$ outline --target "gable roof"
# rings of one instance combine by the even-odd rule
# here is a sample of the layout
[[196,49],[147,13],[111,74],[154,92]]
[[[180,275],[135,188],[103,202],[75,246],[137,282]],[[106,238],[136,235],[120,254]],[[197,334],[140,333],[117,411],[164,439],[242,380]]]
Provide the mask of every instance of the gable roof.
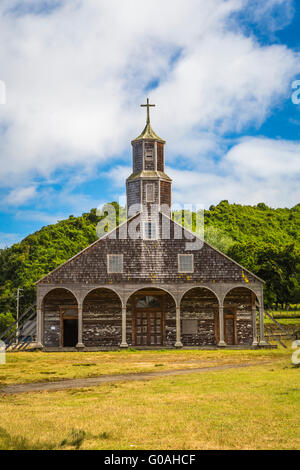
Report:
[[[65,266],[69,263],[82,255],[93,247],[100,243],[107,238],[111,236],[115,232],[119,230],[123,227],[127,225],[132,221],[140,216],[141,212],[139,212],[103,236],[87,247],[53,270],[48,273],[39,280],[34,283],[38,284],[49,276],[56,272]],[[169,220],[171,224],[175,225],[181,229],[185,232],[190,234],[192,237],[197,239],[214,251],[234,264],[244,271],[252,276],[262,283],[265,283],[265,281],[237,262],[204,240],[198,235],[186,228],[169,217],[165,213],[160,212],[161,216]]]
[[188,229],[187,229],[180,224],[175,221],[167,216],[166,214],[161,213],[163,216],[170,220],[173,224],[178,226],[178,227],[182,228],[187,232],[194,236],[194,237],[198,239],[204,244],[209,247],[213,250],[227,259],[260,281],[260,282],[265,283],[265,281],[255,274],[228,256],[210,244],[206,241],[202,239],[201,238],[200,236],[193,232]]
[[45,275],[37,281],[36,280],[35,285],[39,283],[50,275],[54,273],[81,255],[99,243],[109,236],[122,227],[127,224],[141,214],[139,212],[118,226],[116,227],[111,231],[106,234],[102,237],[97,240],[69,259]]

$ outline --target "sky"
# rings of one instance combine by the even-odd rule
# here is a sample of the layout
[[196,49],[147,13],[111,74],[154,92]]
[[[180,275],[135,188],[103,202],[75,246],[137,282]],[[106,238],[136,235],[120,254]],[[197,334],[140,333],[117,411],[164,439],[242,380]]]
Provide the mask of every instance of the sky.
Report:
[[207,208],[225,199],[232,203],[255,205],[261,201],[272,207],[292,207],[299,203],[300,145],[300,19],[300,1],[289,0],[151,0],[0,0],[0,248],[11,245],[44,226],[116,200],[124,203],[125,181],[131,171],[131,140],[139,135],[145,124],[145,109],[139,106],[148,98],[157,106],[151,109],[151,124],[156,133],[166,141],[166,171],[173,179],[173,203],[177,205],[192,204],[203,205]]

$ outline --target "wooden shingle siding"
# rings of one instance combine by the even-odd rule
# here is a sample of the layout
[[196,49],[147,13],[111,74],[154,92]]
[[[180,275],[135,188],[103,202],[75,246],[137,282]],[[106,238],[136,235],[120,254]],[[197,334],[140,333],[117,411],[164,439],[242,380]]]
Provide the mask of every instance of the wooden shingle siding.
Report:
[[[236,282],[245,283],[245,275],[243,269],[235,263],[205,243],[202,249],[194,251],[186,249],[186,239],[178,240],[178,239],[147,241],[149,240],[134,239],[118,240],[119,229],[117,229],[117,239],[103,238],[82,253],[42,279],[39,283],[50,283],[59,284],[68,283],[91,284],[116,282],[116,283],[133,281],[144,283],[152,279],[151,275],[155,274],[155,283],[186,283],[215,281],[213,282]],[[124,254],[123,274],[107,274],[107,258],[108,254]],[[194,272],[188,274],[178,273],[178,253],[194,255]],[[253,283],[258,282],[256,277],[247,272],[247,280]],[[174,235],[174,224],[171,220],[170,232],[172,238]]]

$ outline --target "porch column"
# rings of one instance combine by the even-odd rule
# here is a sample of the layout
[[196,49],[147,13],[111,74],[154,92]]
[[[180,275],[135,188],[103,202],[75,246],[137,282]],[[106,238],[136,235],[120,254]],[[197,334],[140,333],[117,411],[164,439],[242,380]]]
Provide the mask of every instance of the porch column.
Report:
[[261,295],[259,311],[260,321],[260,339],[259,344],[262,346],[268,345],[267,341],[265,340],[264,333],[264,307],[263,292]]
[[226,345],[225,341],[224,340],[224,310],[223,305],[219,305],[219,341],[218,346],[221,347],[225,347]]
[[77,349],[84,349],[83,338],[83,306],[81,302],[79,305],[78,303],[78,342],[76,346]]
[[252,316],[253,332],[253,341],[252,346],[254,346],[254,347],[258,345],[257,336],[257,328],[256,315],[256,311],[255,298],[253,298],[252,312]]
[[126,306],[122,306],[122,341],[120,345],[120,348],[128,348],[127,339],[127,323],[126,325],[127,319],[126,310]]
[[182,342],[181,341],[181,323],[180,306],[176,306],[176,340],[175,347],[178,348],[182,348],[183,346]]
[[43,349],[42,338],[42,330],[43,332],[42,323],[42,310],[41,306],[39,307],[37,307],[37,321],[36,332],[37,336],[36,347],[38,349]]

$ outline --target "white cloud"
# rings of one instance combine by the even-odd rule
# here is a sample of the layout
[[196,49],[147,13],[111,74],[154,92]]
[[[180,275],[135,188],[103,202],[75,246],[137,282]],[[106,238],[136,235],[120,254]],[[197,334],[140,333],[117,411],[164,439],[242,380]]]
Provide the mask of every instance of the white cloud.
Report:
[[[219,150],[218,138],[226,131],[240,130],[250,122],[261,123],[279,98],[286,92],[289,81],[300,69],[299,56],[283,46],[262,47],[251,38],[227,26],[231,14],[245,9],[249,3],[245,0],[188,0],[154,0],[146,5],[139,0],[83,1],[77,0],[65,2],[50,14],[8,14],[19,1],[4,0],[0,8],[0,63],[5,64],[1,74],[7,86],[7,104],[0,109],[0,122],[6,126],[0,141],[0,153],[3,163],[0,168],[0,182],[14,184],[36,175],[49,178],[54,169],[84,164],[88,167],[118,155],[129,147],[129,140],[139,132],[145,120],[138,105],[144,97],[144,87],[154,78],[162,78],[159,87],[151,94],[159,106],[159,111],[152,112],[155,127],[169,140],[170,155],[181,154],[190,157],[200,152],[211,153]],[[179,52],[179,58],[174,62],[172,57]]]
[[285,177],[296,178],[300,176],[300,143],[262,138],[244,138],[240,143],[232,148],[227,154],[225,158],[225,164],[230,164],[233,171],[241,177],[246,177],[248,176],[262,178],[283,178]]
[[11,206],[17,206],[22,205],[27,202],[33,199],[36,195],[36,187],[34,186],[31,186],[27,187],[22,187],[11,190],[7,196],[6,196],[2,202],[2,204],[8,205]]
[[254,204],[264,202],[273,207],[285,206],[290,207],[299,203],[300,195],[299,177],[300,173],[300,145],[293,142],[275,140],[263,138],[245,138],[231,149],[216,165],[214,171],[207,171],[205,167],[199,169],[195,172],[169,169],[169,173],[173,178],[174,182],[173,189],[173,198],[176,203],[182,202],[198,204],[202,203],[207,207],[212,204],[217,204],[220,200],[227,199],[231,203]]
[[125,182],[132,172],[132,168],[128,166],[123,166],[119,165],[106,172],[104,175],[114,186],[119,187],[125,186]]
[[[298,149],[297,144],[263,139],[243,139],[226,154],[223,134],[243,131],[251,123],[258,127],[286,94],[293,77],[300,72],[299,54],[281,45],[262,46],[252,37],[244,35],[232,22],[232,13],[248,12],[255,20],[270,19],[275,7],[280,7],[282,22],[290,20],[291,0],[268,0],[254,4],[249,0],[170,0],[145,2],[138,0],[76,0],[60,1],[61,7],[42,14],[40,1],[1,0],[0,10],[0,62],[3,66],[0,79],[5,81],[7,90],[7,104],[0,107],[0,186],[12,188],[5,200],[5,204],[17,206],[36,197],[35,179],[53,182],[57,170],[64,171],[71,178],[60,193],[39,185],[37,210],[18,213],[20,217],[52,223],[56,217],[44,212],[63,205],[78,212],[99,204],[84,194],[74,194],[77,185],[90,178],[95,164],[110,162],[130,148],[130,140],[139,133],[144,124],[144,115],[138,105],[145,99],[145,88],[151,80],[160,79],[160,84],[150,95],[159,107],[152,112],[153,128],[168,141],[167,160],[174,167],[180,157],[187,171],[173,170],[175,199],[191,202],[196,198],[208,205],[222,199],[248,203],[263,201],[276,205],[293,204],[298,193],[291,171],[296,172]],[[123,187],[131,169],[120,166],[107,173],[115,186]],[[281,163],[281,154],[289,161],[289,169]],[[289,183],[279,190],[281,180]],[[77,176],[69,169],[79,169]],[[274,23],[273,31],[281,26]]]

